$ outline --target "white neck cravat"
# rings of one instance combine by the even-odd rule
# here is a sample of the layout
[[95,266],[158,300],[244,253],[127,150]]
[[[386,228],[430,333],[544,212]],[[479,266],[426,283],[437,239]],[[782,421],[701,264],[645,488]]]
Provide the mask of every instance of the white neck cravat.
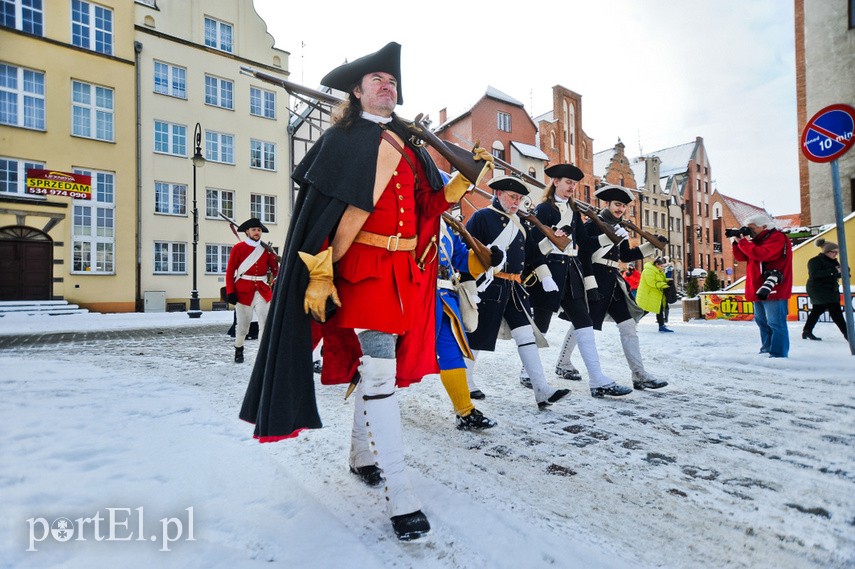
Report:
[[387,124],[392,121],[392,117],[383,117],[369,113],[365,111],[362,111],[361,116],[365,119],[376,123],[383,124]]

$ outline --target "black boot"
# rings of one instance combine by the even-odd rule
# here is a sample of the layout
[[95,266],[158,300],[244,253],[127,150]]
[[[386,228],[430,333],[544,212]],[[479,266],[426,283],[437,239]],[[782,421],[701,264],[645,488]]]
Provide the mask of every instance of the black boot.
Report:
[[804,339],[808,339],[812,340],[821,341],[821,338],[814,336],[812,332],[804,331],[803,330],[802,337]]
[[244,348],[242,347],[236,347],[235,350],[235,354],[234,359],[235,363],[244,363],[244,353],[243,355]]
[[380,468],[374,465],[367,465],[360,467],[349,466],[350,472],[358,477],[367,485],[373,487],[379,485],[385,481]]
[[410,541],[418,538],[426,534],[430,531],[430,524],[421,510],[407,514],[392,517],[391,522],[397,538],[402,541]]

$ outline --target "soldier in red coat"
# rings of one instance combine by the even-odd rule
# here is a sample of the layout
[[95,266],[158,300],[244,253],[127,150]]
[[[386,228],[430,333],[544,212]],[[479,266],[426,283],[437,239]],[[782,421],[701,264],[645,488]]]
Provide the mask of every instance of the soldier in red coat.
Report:
[[256,218],[251,218],[238,227],[238,231],[243,231],[247,237],[232,248],[226,272],[226,289],[228,302],[235,305],[236,318],[235,339],[235,363],[244,363],[244,343],[251,324],[253,311],[258,315],[259,335],[263,333],[272,294],[272,290],[268,283],[268,273],[272,273],[272,278],[276,277],[279,265],[275,255],[267,250],[261,242],[261,235],[269,230]]

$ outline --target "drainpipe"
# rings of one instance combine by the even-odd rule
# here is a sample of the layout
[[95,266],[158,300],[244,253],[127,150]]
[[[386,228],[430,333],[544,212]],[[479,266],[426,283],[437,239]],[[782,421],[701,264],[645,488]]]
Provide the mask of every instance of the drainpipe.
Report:
[[136,251],[135,268],[135,297],[136,311],[141,313],[144,309],[141,288],[141,212],[142,190],[141,167],[141,88],[140,65],[140,55],[143,45],[140,41],[134,41],[135,61],[136,91],[136,216],[135,247]]

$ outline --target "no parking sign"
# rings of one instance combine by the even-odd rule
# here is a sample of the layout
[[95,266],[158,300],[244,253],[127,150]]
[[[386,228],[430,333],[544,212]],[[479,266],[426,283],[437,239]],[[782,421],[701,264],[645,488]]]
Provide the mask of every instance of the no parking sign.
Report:
[[848,151],[855,142],[855,137],[852,132],[855,128],[855,109],[848,105],[842,104],[836,104],[825,108],[820,111],[809,120],[804,129],[801,142],[802,150],[806,157],[813,162],[830,162]]

